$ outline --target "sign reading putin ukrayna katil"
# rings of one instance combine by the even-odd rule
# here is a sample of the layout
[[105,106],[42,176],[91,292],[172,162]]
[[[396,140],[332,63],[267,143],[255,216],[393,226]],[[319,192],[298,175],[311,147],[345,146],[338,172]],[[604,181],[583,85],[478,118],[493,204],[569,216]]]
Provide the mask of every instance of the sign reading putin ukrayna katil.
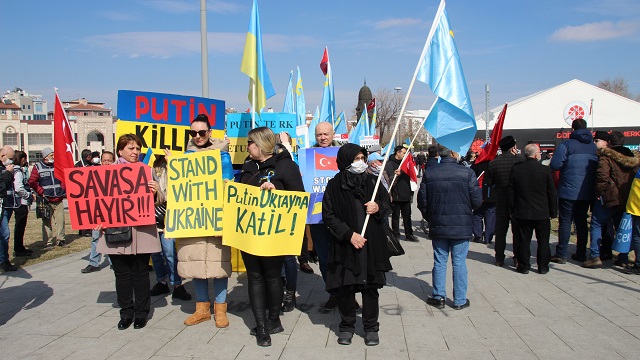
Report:
[[146,153],[150,149],[156,154],[164,154],[164,149],[168,149],[175,154],[184,152],[190,139],[189,133],[191,121],[199,114],[206,114],[209,119],[210,126],[212,130],[212,137],[219,138],[224,138],[225,108],[225,102],[220,100],[191,96],[128,90],[118,90],[118,120],[116,124],[116,137],[130,133],[137,135],[142,140],[142,153]]

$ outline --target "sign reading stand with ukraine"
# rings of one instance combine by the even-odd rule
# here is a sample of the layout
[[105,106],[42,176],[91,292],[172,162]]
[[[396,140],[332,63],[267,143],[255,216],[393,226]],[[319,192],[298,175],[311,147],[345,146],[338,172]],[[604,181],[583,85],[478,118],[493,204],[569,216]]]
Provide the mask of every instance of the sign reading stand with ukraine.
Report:
[[163,149],[169,149],[174,154],[184,152],[190,139],[189,133],[191,121],[199,114],[204,114],[208,116],[212,132],[212,137],[224,138],[225,106],[225,101],[199,97],[127,90],[118,90],[118,119],[116,129],[116,137],[131,133],[137,135],[142,141],[142,153],[146,153],[150,149],[156,154],[164,154]]

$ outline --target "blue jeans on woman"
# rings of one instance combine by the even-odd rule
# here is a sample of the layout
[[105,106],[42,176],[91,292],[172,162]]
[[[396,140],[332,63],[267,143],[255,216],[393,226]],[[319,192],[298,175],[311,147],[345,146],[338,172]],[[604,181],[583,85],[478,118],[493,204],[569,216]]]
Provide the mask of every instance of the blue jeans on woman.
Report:
[[[201,279],[195,278],[191,280],[193,282],[196,294],[196,302],[210,302],[208,279]],[[213,285],[215,301],[217,303],[225,303],[227,294],[228,278],[213,278]]]
[[178,286],[182,284],[182,280],[177,271],[177,254],[175,242],[175,239],[171,238],[165,238],[163,231],[159,233],[162,251],[151,255],[151,259],[156,276],[157,282],[165,282],[168,278],[170,285]]
[[590,235],[591,236],[590,253],[591,258],[600,257],[600,248],[603,228],[607,227],[607,223],[612,217],[614,220],[614,227],[617,227],[620,221],[621,215],[617,211],[617,207],[606,207],[603,205],[601,200],[596,200],[593,205],[592,212]]
[[469,248],[469,239],[442,239],[432,238],[432,245],[434,252],[434,264],[432,272],[433,292],[433,298],[439,298],[446,299],[446,276],[449,253],[451,254],[453,273],[453,288],[454,306],[460,306],[465,304],[467,299],[466,296],[468,284],[467,274],[466,259]]
[[[91,230],[92,238],[91,243],[91,247],[89,259],[89,265],[96,267],[99,267],[101,262],[101,254],[97,252],[97,246],[98,240],[100,236],[100,231]],[[108,255],[105,255],[111,266],[112,262]]]
[[298,265],[295,256],[284,256],[284,262],[282,270],[282,275],[286,280],[286,290],[295,290],[297,286]]

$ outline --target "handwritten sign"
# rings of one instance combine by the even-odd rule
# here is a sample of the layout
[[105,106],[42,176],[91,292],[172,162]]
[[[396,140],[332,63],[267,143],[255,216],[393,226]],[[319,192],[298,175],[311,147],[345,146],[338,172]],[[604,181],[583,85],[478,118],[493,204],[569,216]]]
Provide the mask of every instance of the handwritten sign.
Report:
[[311,148],[301,149],[298,154],[299,165],[301,170],[305,190],[312,193],[307,221],[308,224],[316,224],[322,222],[322,196],[326,188],[328,181],[333,178],[338,171],[336,159],[339,147],[328,147],[326,148]]
[[140,163],[87,167],[65,169],[65,177],[68,205],[72,227],[76,230],[93,229],[98,225],[110,227],[148,225],[155,224],[155,213],[153,193],[148,184],[152,178],[150,166]]
[[199,114],[207,114],[212,132],[212,137],[219,138],[224,138],[225,113],[225,102],[220,100],[189,96],[126,90],[118,90],[118,111],[119,119],[116,124],[116,137],[130,133],[136,134],[142,141],[142,152],[146,153],[149,148],[156,154],[164,154],[163,149],[170,149],[174,154],[184,152],[190,139],[188,134],[191,121]]
[[[233,164],[243,164],[248,154],[246,147],[247,143],[247,136],[252,127],[251,113],[228,113],[226,120],[226,134],[230,141],[230,153]],[[255,127],[259,127],[264,126],[268,127],[276,134],[283,131],[289,133],[294,140],[296,137],[296,114],[282,113],[273,113],[265,112],[256,117]]]
[[309,202],[309,193],[275,190],[270,191],[262,190],[258,187],[239,183],[227,183],[224,194],[223,239],[224,244],[258,256],[299,255],[301,248]]
[[167,167],[167,210],[165,218],[165,232],[167,237],[176,238],[183,238],[222,235],[223,189],[221,156],[219,150],[211,150],[169,157]]

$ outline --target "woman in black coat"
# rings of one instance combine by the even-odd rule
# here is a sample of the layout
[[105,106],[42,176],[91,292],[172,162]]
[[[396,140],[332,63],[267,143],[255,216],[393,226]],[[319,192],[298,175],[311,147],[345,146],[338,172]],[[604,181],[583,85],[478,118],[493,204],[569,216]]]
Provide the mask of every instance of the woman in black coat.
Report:
[[[284,331],[279,317],[284,294],[281,275],[281,271],[284,261],[284,256],[261,256],[240,252],[247,271],[249,299],[256,322],[256,328],[252,329],[251,334],[256,336],[258,346],[271,346],[271,341],[270,335]],[[285,148],[276,154],[276,140],[275,135],[268,127],[260,127],[250,130],[247,136],[249,156],[243,166],[240,182],[246,184],[257,186],[264,190],[278,190],[305,191],[299,168]]]
[[[355,292],[361,292],[363,300],[362,314],[366,345],[377,345],[379,341],[378,332],[379,328],[378,317],[378,290],[386,283],[385,272],[392,270],[387,249],[383,214],[387,212],[388,196],[383,186],[379,188],[374,202],[370,202],[377,178],[366,173],[367,165],[367,151],[355,144],[345,144],[339,150],[337,156],[338,174],[328,182],[323,199],[323,220],[332,235],[331,241],[326,286],[328,290],[338,290],[338,306],[342,320],[339,326],[340,332],[338,343],[349,346],[355,329],[357,303],[355,299]],[[360,235],[367,213],[370,217],[364,236]]]

